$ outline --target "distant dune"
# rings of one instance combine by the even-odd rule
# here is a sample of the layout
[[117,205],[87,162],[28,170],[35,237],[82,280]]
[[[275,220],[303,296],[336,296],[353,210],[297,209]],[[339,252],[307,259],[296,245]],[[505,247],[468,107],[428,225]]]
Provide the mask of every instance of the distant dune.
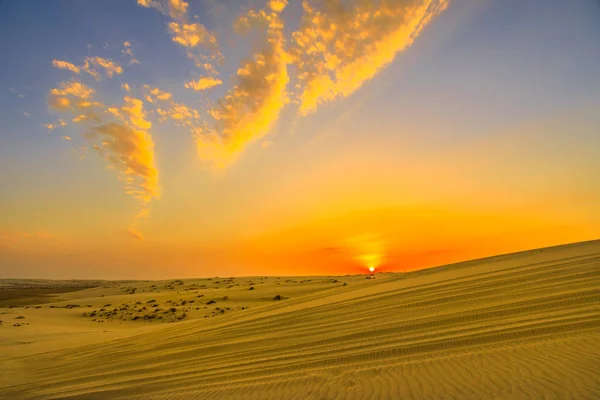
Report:
[[[25,305],[5,294],[0,314],[0,399],[448,399],[600,399],[600,240],[501,256],[413,272],[333,277],[259,277],[130,282],[94,281],[87,290],[58,290],[44,295],[44,305]],[[0,289],[6,294],[7,282],[1,281]]]

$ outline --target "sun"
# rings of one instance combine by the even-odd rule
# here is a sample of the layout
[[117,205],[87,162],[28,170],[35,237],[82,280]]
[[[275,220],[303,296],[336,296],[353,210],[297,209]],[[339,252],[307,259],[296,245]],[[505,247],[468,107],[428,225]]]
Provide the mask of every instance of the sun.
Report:
[[375,271],[375,267],[369,267],[369,271],[372,272],[374,272]]

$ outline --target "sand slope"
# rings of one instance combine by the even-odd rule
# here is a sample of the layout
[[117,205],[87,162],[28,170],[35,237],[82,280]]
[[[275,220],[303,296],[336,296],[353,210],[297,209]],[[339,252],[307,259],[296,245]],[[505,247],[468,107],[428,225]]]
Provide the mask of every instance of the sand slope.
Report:
[[[8,310],[33,321],[27,328],[0,326],[0,351],[7,355],[1,366],[0,398],[47,399],[65,398],[90,399],[113,398],[146,399],[564,399],[600,399],[600,240],[498,257],[403,274],[376,274],[373,280],[362,276],[330,278],[251,278],[257,289],[249,290],[249,278],[237,278],[224,284],[204,280],[186,281],[174,289],[163,289],[169,284],[140,283],[136,294],[122,294],[123,288],[98,288],[66,294],[96,308],[104,301],[133,303],[133,298],[165,304],[168,299],[186,299],[230,298],[199,309],[191,308],[189,317],[174,323],[127,321],[129,311],[119,311],[100,324],[80,315],[86,310],[48,309]],[[43,336],[52,324],[43,321],[53,313],[59,324],[73,323],[79,330],[72,345],[68,335]],[[18,346],[17,337],[28,337],[32,344]],[[213,309],[226,304],[230,310],[218,314]],[[273,301],[274,294],[282,294],[287,300]],[[208,287],[197,290],[184,290],[202,284]],[[39,331],[30,331],[38,323]]]

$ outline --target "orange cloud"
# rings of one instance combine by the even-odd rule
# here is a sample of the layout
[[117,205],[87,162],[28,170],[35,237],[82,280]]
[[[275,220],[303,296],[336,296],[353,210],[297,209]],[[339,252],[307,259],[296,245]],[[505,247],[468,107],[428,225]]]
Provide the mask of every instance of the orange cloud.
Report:
[[299,30],[293,34],[293,44],[290,50],[298,75],[300,114],[306,114],[316,110],[320,104],[331,101],[339,97],[347,97],[372,78],[382,69],[394,60],[397,53],[410,46],[422,30],[432,18],[447,7],[447,0],[417,0],[409,2],[386,0],[376,3],[357,0],[352,1],[332,0],[314,5],[309,1],[303,0],[304,13]]
[[116,74],[120,74],[123,72],[123,68],[114,62],[110,60],[99,57],[87,57],[82,68],[83,70],[97,79],[99,78],[99,74],[92,66],[103,69],[108,77],[112,77]]
[[127,232],[129,235],[131,237],[137,240],[144,240],[144,237],[142,233],[137,230],[133,228],[129,228]]
[[219,167],[223,167],[235,160],[248,143],[262,138],[267,134],[278,117],[287,100],[286,88],[289,78],[287,72],[288,57],[285,48],[285,40],[280,13],[287,1],[271,1],[265,10],[251,11],[241,19],[241,24],[249,26],[255,23],[259,26],[266,25],[267,29],[263,50],[255,54],[253,58],[244,62],[237,72],[237,84],[213,107],[208,110],[214,121],[213,125],[196,128],[198,154],[202,159],[209,160]]
[[131,48],[131,43],[127,41],[126,40],[123,44],[124,48],[120,51],[124,56],[128,58],[129,62],[128,61],[128,65],[139,64],[139,62],[133,53],[132,49]]
[[55,68],[68,70],[77,74],[79,74],[81,70],[80,68],[71,63],[54,59],[52,62],[52,64]]
[[218,49],[218,43],[214,34],[208,30],[203,24],[189,21],[188,12],[188,3],[183,0],[138,0],[138,5],[148,8],[154,8],[164,15],[168,16],[171,20],[168,24],[168,29],[174,42],[179,44],[187,49],[187,56],[194,61],[196,67],[201,68],[212,74],[216,74],[215,62],[223,58]]
[[172,98],[172,94],[168,92],[162,91],[160,89],[156,88],[152,88],[148,85],[143,86],[149,90],[149,96],[147,96],[147,100],[150,102],[154,102],[154,100],[158,100],[165,101],[169,100]]
[[[142,206],[136,217],[148,214],[148,205],[151,201],[159,196],[158,173],[154,159],[154,144],[151,136],[147,131],[153,125],[147,120],[142,100],[131,97],[125,96],[121,107],[107,107],[99,102],[93,101],[94,90],[79,82],[69,81],[62,83],[56,88],[50,90],[48,102],[51,108],[60,112],[70,111],[74,115],[73,122],[80,123],[86,123],[87,128],[86,135],[89,139],[96,142],[94,149],[104,158],[108,161],[111,168],[121,171],[120,179],[124,182],[126,192],[139,201]],[[58,120],[60,125],[67,124],[62,120]],[[57,125],[51,125],[53,129]]]
[[192,89],[196,91],[202,91],[222,84],[222,81],[219,79],[211,77],[202,77],[195,81],[193,80],[185,84],[185,88]]

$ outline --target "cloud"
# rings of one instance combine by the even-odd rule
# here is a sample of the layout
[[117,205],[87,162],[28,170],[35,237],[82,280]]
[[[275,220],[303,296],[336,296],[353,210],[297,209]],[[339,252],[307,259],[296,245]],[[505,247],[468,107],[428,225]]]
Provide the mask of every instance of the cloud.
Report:
[[193,23],[187,24],[183,23],[171,22],[168,25],[169,31],[171,32],[173,41],[185,47],[193,48],[199,45],[205,45],[216,46],[217,44],[216,37],[205,28],[205,26],[199,23]]
[[149,90],[149,96],[147,96],[147,100],[150,102],[154,102],[154,100],[158,100],[165,101],[169,100],[172,98],[172,94],[168,92],[163,91],[157,88],[152,88],[148,85],[143,86]]
[[103,69],[107,76],[111,78],[116,74],[120,74],[123,72],[123,68],[119,65],[111,60],[100,57],[94,56],[96,57],[87,57],[84,62],[82,70],[86,72],[92,76],[98,80],[100,75],[94,67]]
[[73,81],[65,81],[60,84],[60,88],[55,88],[50,91],[50,96],[57,96],[61,97],[72,96],[81,99],[89,99],[96,91],[83,84],[79,82]]
[[[74,123],[85,124],[86,129],[85,136],[94,143],[94,148],[99,155],[108,161],[110,167],[120,171],[120,180],[124,182],[126,193],[139,201],[141,208],[135,218],[148,214],[148,204],[159,196],[158,171],[155,165],[154,154],[154,143],[148,130],[153,126],[147,119],[142,100],[133,97],[125,96],[121,107],[108,107],[92,98],[96,91],[79,82],[67,81],[61,83],[58,87],[50,90],[48,101],[50,107],[59,112],[72,112]],[[59,126],[67,123],[63,120],[58,120]],[[55,128],[57,124],[48,124]]]
[[409,47],[432,18],[447,7],[447,0],[384,0],[377,2],[358,0],[349,1],[335,0],[316,2],[304,0],[303,5],[304,11],[299,30],[293,34],[293,43],[290,50],[298,75],[298,100],[300,104],[299,114],[306,114],[316,110],[319,105],[341,97],[347,97],[372,78],[382,69],[394,60],[397,53]]
[[202,91],[222,84],[222,81],[219,79],[211,77],[201,77],[196,81],[192,80],[185,84],[185,88],[192,89],[196,91]]
[[91,126],[86,134],[91,140],[100,139],[100,144],[95,144],[94,149],[113,166],[122,172],[121,180],[126,184],[126,193],[139,200],[144,207],[158,196],[158,172],[155,166],[154,157],[154,144],[151,137],[146,131],[113,122],[109,122],[98,126]]
[[68,136],[64,135],[66,136],[61,136],[62,139],[69,141],[70,141],[73,139],[69,136]]
[[126,92],[130,92],[130,90],[131,90],[129,85],[127,83],[123,83],[122,85],[121,83],[121,88],[123,88]]
[[128,65],[130,65],[139,64],[139,60],[135,57],[131,48],[131,43],[127,41],[126,40],[123,44],[123,48],[121,52],[128,60]]
[[129,228],[127,231],[128,235],[133,238],[137,240],[143,241],[144,239],[144,237],[142,233],[137,230],[133,228]]
[[287,101],[286,87],[289,79],[287,72],[288,57],[285,48],[285,40],[280,13],[285,5],[286,1],[271,1],[265,10],[257,11],[251,10],[241,19],[241,23],[248,26],[266,26],[266,37],[261,50],[250,59],[244,62],[236,74],[237,82],[233,88],[208,111],[213,120],[213,124],[196,129],[198,154],[203,159],[211,161],[218,167],[224,167],[236,159],[247,144],[267,135]]
[[77,74],[81,73],[81,69],[73,64],[65,61],[62,61],[54,59],[52,62],[52,64],[55,68],[68,70]]
[[148,8],[154,8],[164,15],[168,16],[170,20],[167,25],[173,41],[179,44],[187,49],[187,57],[194,61],[196,67],[203,69],[208,73],[213,74],[217,74],[215,63],[223,59],[218,49],[219,45],[215,35],[206,28],[203,24],[195,22],[190,22],[188,14],[188,3],[183,0],[138,0],[138,5]]

